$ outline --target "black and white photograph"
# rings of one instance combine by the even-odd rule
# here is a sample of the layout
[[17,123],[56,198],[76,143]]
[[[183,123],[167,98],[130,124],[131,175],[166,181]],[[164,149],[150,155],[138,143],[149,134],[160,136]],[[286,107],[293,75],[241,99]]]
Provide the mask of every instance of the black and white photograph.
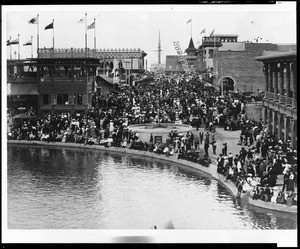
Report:
[[276,1],[268,4],[161,4],[35,5],[2,5],[2,73],[2,243],[274,243],[279,247],[297,247],[297,63],[296,1]]

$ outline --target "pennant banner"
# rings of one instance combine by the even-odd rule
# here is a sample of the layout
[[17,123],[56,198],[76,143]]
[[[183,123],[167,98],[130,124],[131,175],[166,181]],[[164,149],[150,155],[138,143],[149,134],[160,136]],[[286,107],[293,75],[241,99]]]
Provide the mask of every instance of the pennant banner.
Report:
[[95,28],[95,22],[91,23],[93,24],[88,25],[87,29],[91,29]]
[[191,23],[192,19],[191,19],[187,21],[186,24]]
[[53,21],[52,23],[46,26],[44,30],[51,29],[53,29]]
[[16,39],[11,41],[8,41],[7,45],[19,44],[19,38]]
[[36,18],[33,18],[27,22],[30,24],[38,24],[38,17],[34,17]]
[[26,43],[22,45],[24,46],[32,45],[32,44],[32,40],[31,40]]

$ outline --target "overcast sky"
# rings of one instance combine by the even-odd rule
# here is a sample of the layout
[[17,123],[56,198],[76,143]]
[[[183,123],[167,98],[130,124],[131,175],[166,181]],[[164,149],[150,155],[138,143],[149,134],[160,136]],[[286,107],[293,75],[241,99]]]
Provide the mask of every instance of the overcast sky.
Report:
[[[96,17],[96,34],[97,48],[142,48],[147,54],[146,58],[148,67],[153,63],[157,63],[158,34],[160,29],[162,53],[162,63],[165,63],[165,55],[170,54],[176,55],[173,42],[178,40],[183,51],[187,48],[191,36],[191,24],[194,43],[197,47],[204,34],[200,35],[202,29],[206,30],[205,35],[209,35],[214,28],[214,34],[238,34],[238,41],[254,41],[258,36],[262,38],[261,42],[283,43],[296,43],[296,2],[282,2],[275,5],[155,5],[101,5],[49,6],[45,5],[41,6],[3,6],[2,38],[8,40],[10,36],[15,40],[20,33],[20,50],[21,58],[27,58],[31,56],[31,46],[23,46],[33,35],[33,50],[35,55],[37,43],[37,25],[29,25],[28,21],[39,14],[39,40],[40,47],[52,47],[53,30],[43,30],[54,18],[54,26],[55,48],[84,48],[85,25],[77,23],[87,12],[87,25],[91,24]],[[94,30],[90,29],[88,33],[88,48],[94,48]],[[12,52],[18,52],[18,45],[12,45]],[[10,52],[9,47],[3,49],[9,58]],[[192,24],[187,23],[188,19],[192,19]],[[1,44],[5,47],[5,41]]]

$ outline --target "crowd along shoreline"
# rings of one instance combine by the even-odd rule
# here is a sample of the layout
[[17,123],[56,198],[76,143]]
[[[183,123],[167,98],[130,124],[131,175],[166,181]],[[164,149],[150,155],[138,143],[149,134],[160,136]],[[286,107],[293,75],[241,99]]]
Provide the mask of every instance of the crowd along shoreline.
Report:
[[[129,154],[141,157],[147,157],[166,161],[175,163],[191,169],[195,169],[210,175],[212,177],[220,182],[230,191],[235,199],[237,195],[237,188],[234,183],[227,179],[221,174],[217,173],[217,165],[214,163],[210,163],[208,167],[192,162],[182,159],[178,159],[176,155],[171,156],[161,155],[151,152],[145,151],[141,151],[127,148],[115,147],[106,147],[102,145],[89,145],[69,143],[55,142],[32,141],[16,140],[8,140],[6,144],[25,145],[39,146],[50,147],[55,147],[80,148],[88,150],[97,150],[127,154]],[[267,209],[275,211],[291,213],[297,213],[297,205],[292,206],[288,206],[284,204],[265,202],[261,200],[254,200],[249,196],[249,192],[241,193],[241,199],[246,203],[256,207]]]

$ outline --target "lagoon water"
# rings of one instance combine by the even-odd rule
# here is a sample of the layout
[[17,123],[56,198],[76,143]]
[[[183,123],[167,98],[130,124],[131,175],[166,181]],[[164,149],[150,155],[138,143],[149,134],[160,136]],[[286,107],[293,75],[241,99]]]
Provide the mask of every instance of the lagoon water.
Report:
[[8,229],[148,229],[155,225],[160,229],[171,218],[176,229],[201,229],[206,230],[213,229],[228,230],[237,229],[242,230],[249,229],[297,229],[297,217],[293,214],[278,213],[268,210],[246,207],[238,208],[231,194],[221,183],[207,175],[196,170],[153,159],[94,150],[88,150],[64,148],[51,148],[34,146],[14,145],[8,145],[7,152],[7,189]]

